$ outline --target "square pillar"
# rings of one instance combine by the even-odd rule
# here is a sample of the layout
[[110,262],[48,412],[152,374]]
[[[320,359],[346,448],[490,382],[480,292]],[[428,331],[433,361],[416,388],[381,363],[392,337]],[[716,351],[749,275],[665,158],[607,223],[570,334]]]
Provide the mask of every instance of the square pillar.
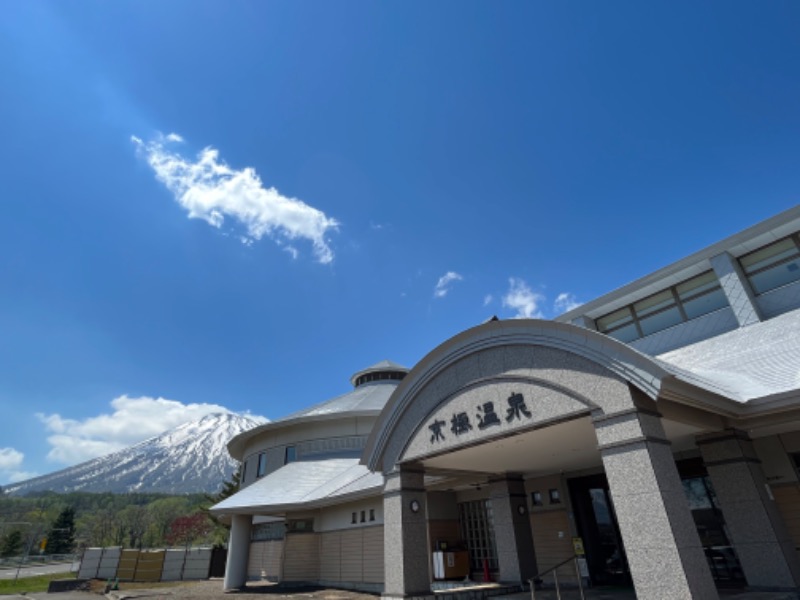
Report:
[[383,494],[384,514],[384,598],[403,598],[411,596],[432,596],[427,537],[426,498],[422,470],[401,465],[386,475]]
[[730,429],[697,437],[697,442],[724,518],[730,539],[736,551],[749,586],[757,588],[782,589],[794,589],[800,586],[800,568],[793,542],[772,497],[752,442],[746,432]]
[[223,587],[224,590],[234,590],[244,587],[247,577],[252,521],[252,515],[246,515],[234,514],[232,520],[228,545],[228,549]]
[[490,479],[489,486],[493,518],[493,525],[498,558],[500,582],[510,584],[525,583],[536,574],[537,568],[532,534],[523,479],[519,476],[508,476],[501,479]]
[[670,444],[665,436],[659,413],[634,409],[611,415],[596,415],[593,420],[603,463],[638,600],[686,599],[709,600],[718,596],[673,458]]
[[752,289],[738,261],[727,252],[724,252],[711,258],[710,262],[738,322],[740,327],[744,327],[762,320]]

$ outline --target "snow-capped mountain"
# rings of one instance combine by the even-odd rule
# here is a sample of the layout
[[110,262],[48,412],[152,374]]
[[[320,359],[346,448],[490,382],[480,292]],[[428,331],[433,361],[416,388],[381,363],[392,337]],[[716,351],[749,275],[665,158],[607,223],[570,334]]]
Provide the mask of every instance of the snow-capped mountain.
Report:
[[186,423],[128,448],[46,475],[5,486],[5,492],[13,494],[24,494],[35,491],[70,492],[74,491],[123,493],[132,492],[144,492],[173,494],[218,492],[225,480],[229,479],[236,467],[236,463],[228,454],[226,445],[235,435],[264,423],[263,418],[226,413],[218,413],[205,416],[199,420]]

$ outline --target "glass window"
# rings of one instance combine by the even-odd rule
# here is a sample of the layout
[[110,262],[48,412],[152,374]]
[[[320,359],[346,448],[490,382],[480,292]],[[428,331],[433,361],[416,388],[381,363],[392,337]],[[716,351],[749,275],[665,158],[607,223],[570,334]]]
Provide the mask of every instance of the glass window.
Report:
[[754,272],[773,265],[786,259],[798,253],[797,247],[791,238],[784,239],[748,254],[741,257],[740,261],[746,273],[750,274]]
[[296,446],[287,446],[285,450],[285,457],[284,464],[287,464],[296,460]]
[[261,477],[265,474],[266,470],[266,453],[261,453],[258,457],[257,477]]
[[624,307],[626,308],[614,312],[598,319],[597,322],[598,329],[603,332],[623,326],[625,324],[633,321],[633,316],[629,307]]
[[779,264],[765,270],[749,276],[749,278],[754,291],[759,294],[772,290],[795,281],[800,280],[800,256],[789,261]]
[[635,323],[626,326],[606,333],[611,337],[623,342],[627,342],[632,341],[641,337],[638,329]]
[[484,561],[486,561],[490,570],[495,572],[498,568],[498,563],[493,524],[493,513],[490,500],[478,500],[459,504],[459,513],[462,537],[465,541],[470,557],[470,566],[472,571],[482,571],[484,567]]
[[728,306],[728,301],[713,271],[708,271],[672,287],[652,295],[624,308],[597,319],[596,323],[599,331],[623,342],[629,342],[721,308]]
[[680,300],[684,301],[690,298],[719,288],[719,281],[713,271],[708,271],[700,275],[675,286],[677,294]]
[[709,293],[705,293],[683,302],[683,307],[688,319],[692,319],[697,317],[714,311],[729,305],[727,297],[721,288],[718,287]]
[[675,300],[670,289],[664,291],[653,295],[634,304],[634,310],[639,318],[642,318],[653,313],[675,304]]
[[793,237],[788,237],[765,247],[743,256],[739,260],[755,292],[760,294],[793,282],[800,280],[800,251],[797,240]]
[[674,306],[666,310],[654,314],[640,320],[640,324],[643,335],[647,335],[667,328],[682,322],[683,318],[678,307]]

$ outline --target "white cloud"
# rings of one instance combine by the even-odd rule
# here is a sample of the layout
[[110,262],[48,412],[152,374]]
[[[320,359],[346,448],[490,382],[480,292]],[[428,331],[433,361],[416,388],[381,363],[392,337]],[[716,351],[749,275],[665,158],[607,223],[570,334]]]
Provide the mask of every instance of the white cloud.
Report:
[[6,447],[4,448],[0,448],[0,471],[11,471],[18,468],[22,463],[24,458],[24,454],[10,447]]
[[217,228],[221,227],[227,216],[245,225],[248,240],[258,240],[266,236],[280,243],[289,240],[305,239],[311,242],[318,262],[330,263],[334,256],[325,235],[338,228],[338,222],[301,200],[284,196],[273,187],[266,188],[253,168],[233,169],[220,159],[218,150],[208,147],[200,152],[195,162],[167,147],[184,141],[178,134],[171,133],[146,142],[135,136],[130,136],[132,141],[154,171],[156,176],[174,195],[178,203],[187,210],[190,218],[200,218]]
[[112,412],[80,420],[65,418],[58,414],[36,414],[51,434],[47,439],[51,447],[47,456],[49,460],[67,465],[71,465],[126,448],[131,445],[152,437],[188,421],[199,419],[206,415],[214,413],[229,412],[225,407],[213,404],[187,404],[162,398],[142,397],[133,398],[123,395],[111,401]]
[[19,470],[24,460],[24,454],[16,449],[10,447],[0,448],[0,481],[13,483],[34,477],[38,474]]
[[442,298],[446,296],[450,289],[450,285],[454,282],[463,280],[463,277],[459,274],[450,270],[446,274],[439,278],[434,290],[434,298]]
[[560,293],[557,297],[554,303],[554,310],[558,313],[568,312],[581,305],[582,303],[578,302],[572,293]]
[[509,289],[502,299],[503,306],[518,311],[514,318],[543,318],[543,314],[540,309],[540,304],[544,299],[543,295],[532,291],[528,285],[521,279],[511,277],[509,280]]
[[488,294],[484,297],[483,306],[487,306],[492,303],[493,299],[493,296],[490,294]]

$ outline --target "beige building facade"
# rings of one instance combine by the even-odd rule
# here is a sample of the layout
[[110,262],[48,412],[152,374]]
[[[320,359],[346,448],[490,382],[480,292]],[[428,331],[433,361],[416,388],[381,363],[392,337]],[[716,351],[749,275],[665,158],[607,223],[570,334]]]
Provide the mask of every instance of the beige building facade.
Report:
[[252,577],[380,591],[386,597],[423,597],[449,580],[492,581],[524,587],[551,568],[576,556],[579,569],[560,572],[561,581],[632,587],[639,598],[716,598],[718,586],[789,590],[800,587],[800,222],[800,207],[795,207],[553,320],[492,320],[443,342],[409,370],[387,361],[353,375],[350,393],[239,435],[228,449],[244,466],[243,489],[212,509],[232,522],[225,587],[236,588]]

